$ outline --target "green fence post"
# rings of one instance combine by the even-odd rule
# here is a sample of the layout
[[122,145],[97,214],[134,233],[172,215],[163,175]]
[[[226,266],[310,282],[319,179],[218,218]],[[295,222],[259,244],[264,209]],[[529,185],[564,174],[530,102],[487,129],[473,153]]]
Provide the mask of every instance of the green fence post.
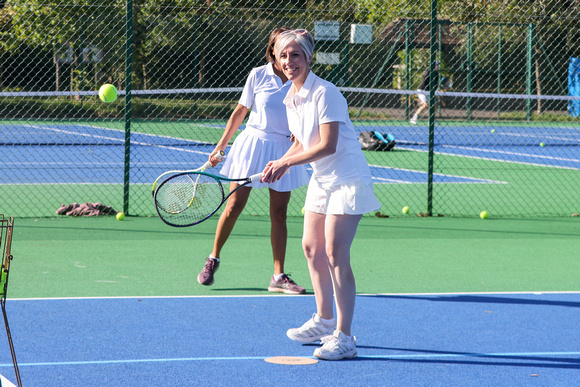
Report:
[[[500,95],[501,93],[501,86],[502,64],[502,26],[500,23],[499,27],[498,40],[498,51],[497,74],[497,94]],[[501,98],[497,97],[497,117],[500,118],[501,114]]]
[[[467,37],[467,92],[470,93],[472,92],[472,73],[473,67],[472,46],[473,42],[472,41],[472,23],[470,22],[467,26],[467,32],[468,36]],[[471,120],[471,98],[469,95],[466,99],[466,118]]]
[[435,69],[435,64],[437,52],[436,48],[437,40],[436,30],[437,24],[437,0],[431,0],[431,11],[430,34],[430,73],[429,108],[429,139],[428,162],[428,182],[427,186],[428,190],[427,201],[427,212],[428,216],[432,216],[433,208],[433,186],[434,154],[435,117],[435,95],[437,76]]
[[[410,30],[411,24],[408,18],[405,22],[405,89],[410,91],[411,85],[411,52],[412,46],[411,39],[412,35]],[[408,121],[410,117],[410,107],[412,99],[410,95],[405,95],[405,121]]]
[[[442,24],[438,22],[437,27],[437,39],[438,44],[437,55],[437,59],[439,63],[439,70],[443,69],[442,68],[442,53],[443,49],[442,42]],[[441,118],[441,104],[442,106],[441,99],[444,97],[438,97],[437,99],[436,97],[437,103],[437,109],[438,117]],[[437,82],[436,89],[439,89],[441,77],[437,77]]]
[[[527,43],[527,47],[526,70],[526,93],[531,96],[532,93],[533,72],[534,50],[534,24],[530,22],[528,26]],[[531,99],[526,99],[526,120],[529,121],[531,120]]]
[[132,63],[132,52],[133,8],[132,0],[127,0],[126,5],[126,56],[125,79],[125,113],[124,117],[125,125],[125,132],[124,149],[125,153],[124,166],[123,206],[123,210],[125,214],[129,214],[129,201],[130,159],[131,137],[131,85]]

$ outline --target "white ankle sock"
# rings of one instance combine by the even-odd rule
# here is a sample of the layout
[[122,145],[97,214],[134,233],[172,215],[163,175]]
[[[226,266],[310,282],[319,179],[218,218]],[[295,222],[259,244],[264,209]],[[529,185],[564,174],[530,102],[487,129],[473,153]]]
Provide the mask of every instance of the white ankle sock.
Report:
[[335,323],[335,319],[325,319],[321,318],[317,313],[316,315],[317,317],[319,322],[320,322],[324,325],[328,327],[333,326]]

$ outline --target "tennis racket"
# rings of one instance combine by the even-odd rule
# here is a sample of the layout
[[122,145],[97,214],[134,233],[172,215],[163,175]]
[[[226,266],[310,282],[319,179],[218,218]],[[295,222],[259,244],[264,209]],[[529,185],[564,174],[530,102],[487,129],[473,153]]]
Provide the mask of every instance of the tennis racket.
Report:
[[[165,223],[174,227],[186,227],[198,224],[206,220],[216,213],[232,194],[242,187],[254,182],[259,182],[261,178],[261,173],[240,179],[230,179],[199,171],[191,171],[177,174],[168,178],[161,183],[155,191],[154,196],[158,216]],[[236,182],[240,185],[226,195],[224,188],[224,183]]]
[[[181,170],[167,171],[157,177],[152,186],[152,195],[154,195],[159,182],[163,181],[166,178],[171,175],[172,175],[180,173],[198,171],[202,172],[206,170],[211,167],[211,164],[209,160],[206,162],[200,167],[194,170],[189,171]],[[225,155],[224,151],[220,151],[219,154],[222,160],[225,156]]]

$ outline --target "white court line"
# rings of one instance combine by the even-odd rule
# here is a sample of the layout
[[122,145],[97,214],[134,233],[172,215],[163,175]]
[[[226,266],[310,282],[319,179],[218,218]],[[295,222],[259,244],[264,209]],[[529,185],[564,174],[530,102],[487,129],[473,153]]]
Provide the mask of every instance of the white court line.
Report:
[[[467,359],[480,358],[507,359],[511,360],[515,357],[540,358],[545,357],[553,357],[549,359],[536,359],[551,362],[558,362],[557,357],[573,357],[580,356],[580,352],[571,352],[559,351],[547,352],[506,352],[484,353],[457,353],[453,352],[445,353],[426,353],[358,356],[358,360],[397,360],[401,361],[410,360]],[[85,365],[127,364],[148,363],[190,362],[213,361],[262,361],[271,356],[249,356],[227,357],[192,357],[170,358],[138,359],[124,359],[81,361],[41,362],[18,363],[20,367],[33,367]],[[281,295],[256,295],[234,296],[223,295],[211,296],[152,296],[138,297],[134,296],[128,297],[89,297],[9,299],[9,301],[52,300],[134,299],[164,299],[187,298],[259,298],[294,297],[314,297],[314,295]],[[553,294],[580,294],[580,291],[538,291],[536,292],[471,292],[461,293],[457,292],[445,293],[394,293],[372,294],[362,294],[358,296],[383,296],[387,295],[402,296],[434,295],[438,296],[451,295],[488,295],[509,294],[530,295]],[[13,363],[0,363],[0,367],[9,368],[13,367]],[[315,358],[306,355],[305,358]],[[518,359],[523,361],[528,359]]]
[[[356,358],[361,360],[366,359],[400,360],[431,359],[491,358],[498,359],[505,358],[511,360],[515,357],[537,358],[548,357],[558,357],[567,356],[572,357],[580,355],[580,352],[508,352],[506,353],[459,353],[415,354],[360,356]],[[277,354],[271,356],[255,356],[223,357],[194,357],[172,358],[142,359],[128,359],[106,360],[84,361],[44,362],[18,363],[18,367],[35,366],[55,366],[88,365],[120,364],[143,363],[180,362],[217,361],[239,361],[243,360],[248,361],[262,361]],[[13,367],[13,363],[0,363],[0,367]],[[539,359],[548,362],[557,362],[557,358]],[[316,358],[312,356],[304,356],[304,358]]]
[[[434,176],[450,177],[455,178],[461,179],[472,180],[473,181],[459,182],[434,182],[434,184],[480,184],[484,183],[497,184],[508,184],[508,182],[492,180],[467,176],[454,175],[439,173],[434,173]],[[369,167],[373,167],[379,169],[395,170],[399,171],[424,174],[427,174],[427,171],[423,171],[400,168],[396,168],[387,166],[379,165],[369,164]],[[393,182],[407,184],[416,184],[413,182],[377,177],[373,176],[373,179],[378,180],[390,181]],[[422,181],[416,183],[425,184],[426,182]]]
[[[87,137],[96,138],[114,141],[123,144],[125,140],[119,138],[103,136],[94,136],[90,134],[55,128],[38,125],[24,125],[27,127],[46,130],[63,133],[72,134]],[[131,140],[131,144],[132,144],[156,147],[164,149],[175,150],[183,152],[199,154],[205,155],[209,155],[209,153],[195,150],[184,149],[179,147],[161,145]],[[116,129],[97,127],[99,126],[91,126],[89,127],[124,133],[124,131]],[[208,144],[210,143],[200,142],[194,140],[182,139],[178,139],[181,141],[190,142],[198,144]],[[138,132],[131,132],[135,134],[154,137],[164,137],[151,134]],[[173,137],[165,137],[168,138],[175,138]]]
[[[110,299],[114,300],[119,299],[190,299],[207,298],[211,299],[220,298],[263,298],[286,297],[293,297],[300,298],[313,297],[315,295],[269,294],[267,295],[193,295],[171,296],[110,296],[88,297],[58,297],[36,298],[9,298],[8,301],[29,301],[58,300],[97,300]],[[532,295],[555,294],[580,294],[580,291],[498,291],[496,292],[452,292],[430,293],[361,293],[356,296],[426,296],[469,295],[500,295],[504,294],[511,295]]]
[[507,154],[512,155],[529,157],[543,159],[562,161],[567,161],[580,162],[580,159],[573,159],[557,157],[552,156],[540,155],[535,155],[526,153],[512,152],[504,151],[489,149],[485,149],[477,148],[462,146],[446,145],[442,145],[442,147],[449,148],[456,148],[460,149],[473,150],[483,152],[492,153]]
[[[574,170],[579,170],[580,168],[562,166],[528,162],[509,160],[502,159],[490,157],[474,156],[451,152],[442,152],[436,151],[435,154],[454,156],[473,159],[493,161],[515,164],[520,164],[524,165],[537,166],[551,168]],[[400,146],[399,149],[404,149],[410,151],[426,153],[429,151]],[[565,161],[580,162],[580,160],[575,159],[553,158],[559,161]],[[517,153],[501,151],[494,151],[496,152],[510,154],[514,155],[518,155]],[[527,154],[520,154],[529,157],[536,157],[535,155]],[[475,148],[470,148],[478,151],[484,151],[483,149]],[[546,158],[550,156],[548,156],[542,156]],[[460,147],[452,146],[458,148]]]

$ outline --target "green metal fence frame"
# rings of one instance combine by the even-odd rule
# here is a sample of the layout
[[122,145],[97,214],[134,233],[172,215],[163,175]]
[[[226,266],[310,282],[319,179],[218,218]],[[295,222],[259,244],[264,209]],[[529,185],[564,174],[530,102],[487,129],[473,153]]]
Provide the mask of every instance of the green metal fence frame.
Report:
[[[133,0],[126,0],[126,22],[125,91],[124,121],[125,129],[125,144],[123,202],[123,209],[126,214],[130,214],[130,196],[131,128],[131,100],[133,61]],[[499,25],[498,44],[497,73],[497,93],[502,94],[502,26],[507,25],[526,25],[521,23],[494,23],[458,22],[467,26],[467,92],[473,92],[473,76],[474,70],[473,51],[473,25]],[[430,18],[429,67],[431,85],[436,83],[435,61],[441,59],[442,46],[441,37],[441,25],[456,22],[438,21],[437,0],[430,0]],[[435,131],[436,102],[435,89],[431,88],[429,95],[429,111],[428,126],[429,134],[428,157],[427,192],[427,214],[432,216],[433,208],[434,145]],[[538,42],[539,53],[544,53],[554,73],[555,69],[536,34],[536,28],[534,23],[527,23],[526,51],[526,94],[531,95],[533,91],[535,50],[535,46]],[[411,89],[412,73],[413,29],[413,24],[412,20],[406,20],[404,35],[402,30],[397,36],[396,43],[403,35],[405,40],[404,46],[405,54],[405,71],[404,84],[407,89]],[[373,82],[373,88],[381,76],[399,44],[395,43],[391,48]],[[532,117],[532,99],[526,99],[526,120],[530,121]],[[471,99],[466,97],[466,118],[471,119]],[[410,101],[408,97],[405,102],[405,120],[410,117]],[[501,106],[501,99],[497,98],[497,113],[499,118]],[[368,99],[366,95],[358,114],[360,115]],[[195,43],[197,38],[194,34],[193,38]]]

